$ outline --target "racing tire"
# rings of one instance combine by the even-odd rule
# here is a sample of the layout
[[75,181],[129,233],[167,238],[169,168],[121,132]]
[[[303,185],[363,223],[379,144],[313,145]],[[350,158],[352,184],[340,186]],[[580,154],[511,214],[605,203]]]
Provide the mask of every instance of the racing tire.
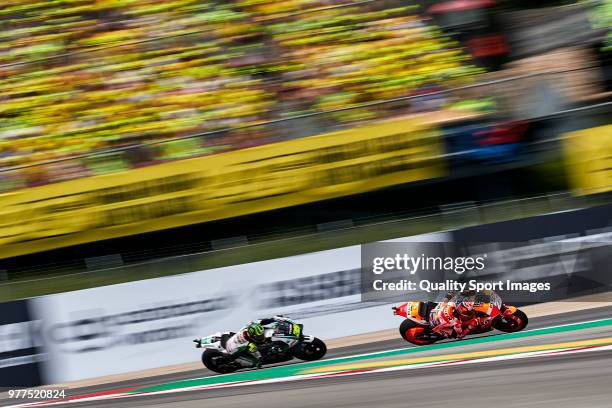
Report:
[[527,327],[528,323],[528,318],[526,314],[519,309],[517,309],[511,316],[509,320],[507,317],[500,316],[496,317],[493,322],[493,327],[498,330],[504,332],[509,333],[521,331]]
[[419,336],[419,334],[423,335],[428,333],[428,328],[413,321],[409,319],[405,319],[400,325],[399,330],[401,337],[408,342],[419,346],[424,345],[429,345],[434,343],[439,339],[432,337],[427,337]]
[[220,366],[215,363],[214,357],[220,357],[224,354],[216,350],[205,350],[202,355],[202,362],[206,368],[214,372],[222,374],[226,374],[234,372],[239,368],[235,367],[237,366],[225,365]]
[[326,345],[321,339],[315,338],[311,343],[302,343],[297,347],[293,350],[293,356],[301,360],[307,361],[311,361],[318,360],[325,356],[327,349]]

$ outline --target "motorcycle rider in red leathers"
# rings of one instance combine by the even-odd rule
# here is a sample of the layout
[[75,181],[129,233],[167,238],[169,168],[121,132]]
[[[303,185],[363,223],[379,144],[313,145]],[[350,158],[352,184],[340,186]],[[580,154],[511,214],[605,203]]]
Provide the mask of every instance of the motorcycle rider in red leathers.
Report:
[[460,339],[464,337],[478,325],[473,308],[473,302],[463,300],[457,304],[453,299],[441,304],[431,311],[430,320],[434,326],[432,331],[446,337],[450,337],[454,335]]
[[[481,292],[471,291],[458,292],[449,292],[441,303],[430,312],[430,322],[434,325],[433,331],[446,337],[456,336],[459,340],[471,333],[473,334],[485,332],[490,330],[492,323],[491,317],[487,316],[486,317],[478,316],[477,311],[484,311],[481,306],[489,303],[492,296],[498,296],[492,291],[485,291]],[[501,311],[504,314],[512,314],[511,310],[502,304]]]

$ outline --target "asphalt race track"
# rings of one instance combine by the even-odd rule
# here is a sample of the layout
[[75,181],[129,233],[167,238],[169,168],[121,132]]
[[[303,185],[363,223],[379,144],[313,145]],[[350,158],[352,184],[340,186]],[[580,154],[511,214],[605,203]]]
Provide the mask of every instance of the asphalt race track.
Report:
[[240,389],[208,390],[186,395],[112,401],[105,403],[78,404],[78,406],[133,407],[173,407],[184,408],[207,407],[242,407],[246,406],[275,408],[296,407],[350,407],[354,408],[387,407],[391,408],[412,406],[429,407],[445,407],[477,405],[482,402],[503,408],[518,407],[562,408],[571,407],[607,408],[611,407],[612,352],[596,353],[586,358],[578,356],[564,361],[556,357],[530,362],[515,362],[499,364],[484,363],[469,366],[441,367],[423,370],[416,375],[394,372],[328,380],[316,380],[276,385],[244,387]]
[[[612,324],[565,331],[553,331],[527,337],[504,339],[504,335],[492,335],[498,338],[479,342],[462,341],[439,349],[423,347],[401,356],[405,360],[397,360],[398,356],[384,356],[362,361],[351,362],[343,369],[360,370],[368,366],[391,367],[386,371],[376,371],[351,375],[210,389],[133,396],[129,398],[78,402],[74,401],[66,406],[91,407],[252,407],[282,408],[287,407],[397,407],[416,406],[439,407],[478,405],[482,403],[502,408],[519,407],[559,408],[572,407],[612,407],[612,347],[607,339],[612,338]],[[529,330],[612,318],[612,306],[568,314],[535,318],[530,321]],[[144,387],[181,380],[215,375],[204,370],[174,374],[70,391],[73,396],[128,387]],[[326,359],[401,348],[413,348],[399,338],[396,340],[331,350]],[[572,346],[574,351],[570,353],[553,351],[545,355],[497,359],[501,350],[511,349],[527,353],[554,346],[558,349]],[[445,356],[451,357],[459,363],[417,367],[422,361]],[[475,357],[474,353],[492,355],[489,361],[467,361]],[[601,348],[580,345],[593,341],[608,345]],[[407,365],[412,365],[411,369],[403,369]]]

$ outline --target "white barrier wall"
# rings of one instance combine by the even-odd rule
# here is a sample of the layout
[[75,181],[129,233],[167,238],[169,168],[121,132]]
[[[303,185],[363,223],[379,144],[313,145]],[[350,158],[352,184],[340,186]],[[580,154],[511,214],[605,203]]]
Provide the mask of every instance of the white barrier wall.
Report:
[[[194,338],[219,331],[236,330],[249,320],[283,313],[305,324],[305,332],[327,339],[397,327],[399,320],[390,313],[389,305],[374,306],[360,301],[360,245],[327,251],[197,272],[181,275],[108,286],[41,297],[32,301],[36,318],[43,322],[41,333],[49,357],[44,369],[45,381],[50,384],[158,367],[199,360],[201,352],[190,342]],[[450,233],[436,233],[400,239],[395,241],[450,242]]]

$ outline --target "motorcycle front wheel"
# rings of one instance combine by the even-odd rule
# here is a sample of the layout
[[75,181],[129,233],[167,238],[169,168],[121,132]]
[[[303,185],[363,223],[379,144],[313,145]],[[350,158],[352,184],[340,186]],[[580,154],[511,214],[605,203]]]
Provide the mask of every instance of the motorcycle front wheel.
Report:
[[306,361],[312,361],[321,359],[326,353],[327,349],[326,345],[321,339],[316,338],[310,343],[302,343],[293,350],[293,356],[299,359]]
[[498,315],[493,321],[493,327],[498,330],[509,333],[520,331],[526,327],[528,323],[528,318],[526,314],[519,309],[515,309],[517,310],[511,315],[507,316]]

